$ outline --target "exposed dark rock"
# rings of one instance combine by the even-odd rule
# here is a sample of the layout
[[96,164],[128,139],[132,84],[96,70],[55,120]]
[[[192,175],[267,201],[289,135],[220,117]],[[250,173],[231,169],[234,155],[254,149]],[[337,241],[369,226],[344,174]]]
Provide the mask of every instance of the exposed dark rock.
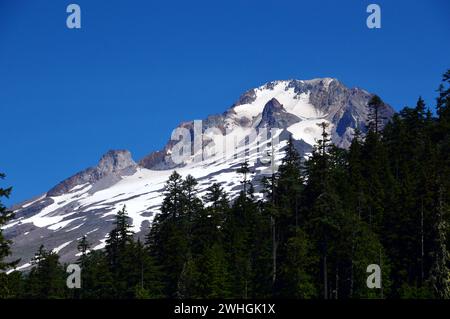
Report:
[[284,108],[279,102],[276,98],[272,98],[269,102],[267,102],[263,110],[262,115],[261,121],[258,125],[258,128],[264,127],[275,128],[285,128],[301,120],[296,116],[287,112]]
[[256,98],[256,94],[254,89],[252,89],[248,91],[241,95],[237,102],[234,105],[233,103],[233,107],[245,104],[249,104],[253,102]]

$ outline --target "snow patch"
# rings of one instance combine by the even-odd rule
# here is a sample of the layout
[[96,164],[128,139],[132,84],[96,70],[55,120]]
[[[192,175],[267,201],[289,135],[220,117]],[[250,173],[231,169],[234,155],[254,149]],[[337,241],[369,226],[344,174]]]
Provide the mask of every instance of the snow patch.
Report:
[[67,241],[69,242],[66,242],[54,248],[52,251],[53,252],[57,254],[64,248],[69,245],[72,241]]

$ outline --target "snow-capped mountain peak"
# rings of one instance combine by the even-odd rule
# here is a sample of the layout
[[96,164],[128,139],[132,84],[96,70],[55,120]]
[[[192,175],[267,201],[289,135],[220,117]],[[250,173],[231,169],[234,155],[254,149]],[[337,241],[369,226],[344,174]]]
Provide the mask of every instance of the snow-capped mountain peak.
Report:
[[[262,149],[268,142],[264,135],[271,129],[271,137],[279,140],[275,148],[275,159],[278,163],[283,156],[283,149],[289,136],[295,138],[295,145],[302,154],[309,153],[322,132],[317,124],[327,122],[334,143],[344,148],[349,146],[355,128],[365,131],[368,111],[367,104],[372,95],[360,88],[348,88],[335,78],[320,78],[311,80],[273,81],[247,91],[230,107],[223,114],[211,115],[202,121],[189,121],[181,123],[176,129],[187,137],[183,140],[179,139],[179,134],[173,134],[162,150],[150,153],[136,164],[127,150],[110,151],[102,156],[97,166],[81,171],[58,184],[43,195],[15,206],[16,219],[4,227],[5,235],[13,240],[13,258],[22,258],[21,269],[25,269],[40,244],[58,251],[63,261],[73,261],[76,257],[77,240],[86,233],[95,250],[105,246],[105,237],[112,227],[113,215],[125,205],[133,224],[133,229],[138,235],[146,233],[155,214],[159,212],[165,182],[175,168],[183,176],[190,174],[197,178],[200,196],[204,194],[208,186],[215,182],[220,183],[233,197],[241,190],[240,178],[236,171],[245,158],[249,161],[256,184],[268,169],[261,159]],[[174,155],[186,146],[189,153],[179,161],[174,160]],[[384,114],[387,119],[393,114],[392,108],[385,104]]]

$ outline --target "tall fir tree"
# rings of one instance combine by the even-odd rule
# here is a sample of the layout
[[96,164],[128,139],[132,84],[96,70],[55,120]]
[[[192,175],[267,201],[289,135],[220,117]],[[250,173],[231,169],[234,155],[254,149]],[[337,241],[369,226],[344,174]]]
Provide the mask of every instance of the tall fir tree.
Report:
[[[3,227],[10,221],[14,218],[14,212],[10,211],[3,205],[1,201],[2,197],[8,199],[11,193],[12,189],[10,186],[9,188],[0,188],[0,273],[10,268],[14,267],[18,264],[20,260],[10,261],[5,261],[5,258],[11,255],[11,251],[10,246],[12,243],[11,241],[6,239],[3,234]],[[6,176],[2,173],[0,173],[0,181]]]
[[[6,260],[11,254],[11,249],[10,247],[12,243],[11,240],[6,239],[3,234],[3,227],[10,221],[14,218],[14,213],[10,211],[2,204],[1,199],[9,197],[12,190],[11,186],[8,188],[0,188],[0,298],[7,298],[16,296],[17,292],[13,285],[21,278],[19,274],[15,274],[8,277],[4,272],[11,268],[14,268],[18,264],[20,260],[6,261]],[[5,176],[4,174],[0,173],[0,182]]]
[[383,114],[384,103],[379,96],[375,95],[373,95],[369,101],[368,104],[369,109],[368,122],[368,130],[373,132],[374,134],[378,135],[380,132],[382,128],[385,118]]
[[130,255],[134,245],[133,238],[133,232],[130,230],[131,226],[125,205],[116,215],[116,219],[114,223],[114,227],[110,232],[106,241],[105,251],[109,266],[110,271],[113,279],[115,294],[115,298],[127,298],[133,293],[128,291],[129,283],[127,280],[127,276],[132,263],[134,262],[130,257]]
[[55,252],[46,250],[42,244],[32,260],[33,267],[28,275],[25,285],[25,293],[24,297],[36,299],[62,299],[67,297],[66,279],[65,272],[59,261],[59,257]]
[[164,199],[161,207],[161,211],[154,219],[146,241],[150,254],[154,259],[157,265],[161,270],[163,274],[164,294],[169,297],[176,297],[179,289],[182,270],[187,268],[185,264],[188,260],[190,242],[189,237],[188,228],[186,222],[186,186],[181,176],[175,170],[169,178],[165,186]]

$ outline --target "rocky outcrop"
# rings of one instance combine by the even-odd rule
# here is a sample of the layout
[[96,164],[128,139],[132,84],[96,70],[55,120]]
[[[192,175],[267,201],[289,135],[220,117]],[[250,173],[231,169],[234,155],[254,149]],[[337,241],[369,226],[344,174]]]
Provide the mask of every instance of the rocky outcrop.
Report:
[[272,98],[264,107],[260,123],[258,124],[258,128],[266,127],[271,128],[286,128],[291,125],[301,120],[293,114],[288,113],[276,98]]
[[249,104],[253,102],[256,98],[256,93],[254,89],[250,89],[252,90],[249,90],[240,96],[240,98],[234,103],[232,107],[238,106],[240,105]]
[[125,150],[110,150],[102,156],[97,166],[95,167],[89,168],[76,174],[61,182],[47,192],[47,196],[57,196],[68,192],[76,186],[85,184],[87,183],[92,184],[109,175],[114,174],[118,174],[125,169],[133,169],[137,166],[133,160],[129,151]]

